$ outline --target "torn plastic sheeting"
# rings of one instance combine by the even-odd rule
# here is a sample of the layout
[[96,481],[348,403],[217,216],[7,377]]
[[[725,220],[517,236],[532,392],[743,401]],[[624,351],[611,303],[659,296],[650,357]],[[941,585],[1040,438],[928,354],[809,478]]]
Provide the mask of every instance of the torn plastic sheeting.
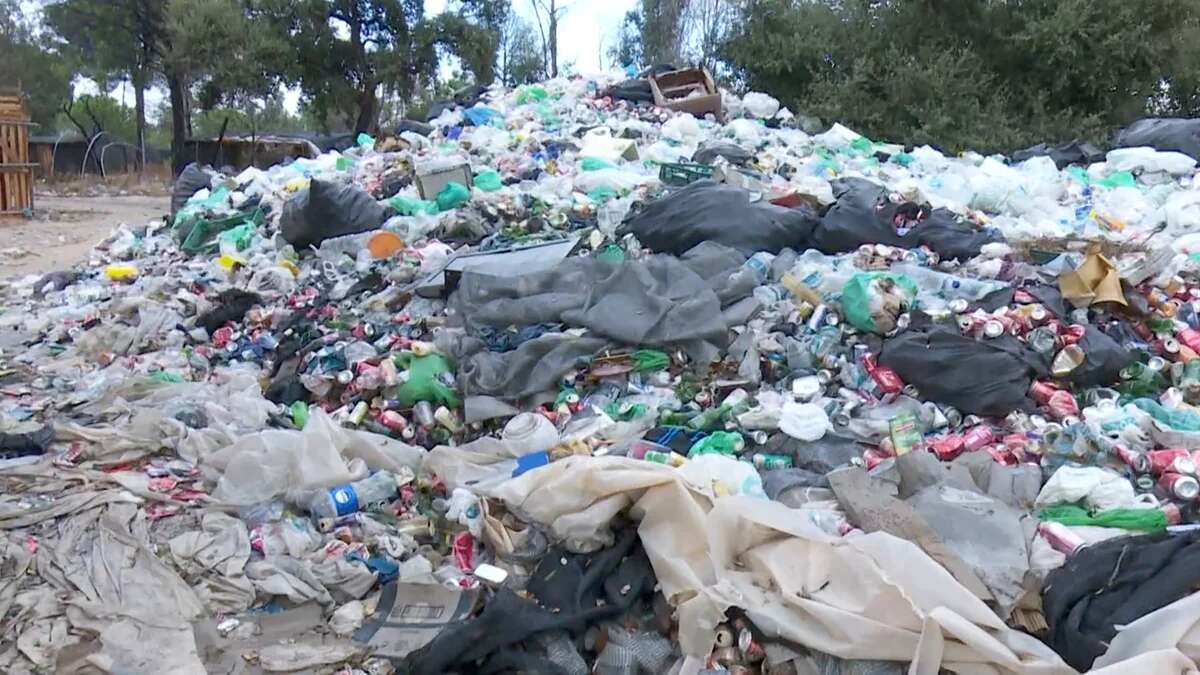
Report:
[[190,622],[203,615],[205,607],[178,574],[155,555],[146,538],[144,519],[133,504],[116,504],[103,508],[82,512],[60,525],[60,538],[43,565],[54,570],[72,585],[67,602],[67,616],[75,630],[98,635],[102,650],[90,660],[110,672],[145,672],[206,673],[198,658]]
[[1072,666],[1082,671],[1090,668],[1120,633],[1118,628],[1191,595],[1200,581],[1200,567],[1195,566],[1195,556],[1200,553],[1200,532],[1191,531],[1173,535],[1159,534],[1118,538],[1086,546],[1067,558],[1066,565],[1050,574],[1043,588],[1043,610],[1050,628],[1049,640]]
[[1080,164],[1087,165],[1103,160],[1104,152],[1094,145],[1077,139],[1066,143],[1054,146],[1042,143],[1012,153],[1010,160],[1015,164],[1035,157],[1048,156],[1054,161],[1057,168],[1062,169],[1073,164]]
[[1144,118],[1135,121],[1120,130],[1113,139],[1113,146],[1118,147],[1135,147],[1148,146],[1160,151],[1177,151],[1200,160],[1200,119],[1170,118]]
[[1043,358],[1014,337],[1006,335],[996,338],[979,340],[964,336],[950,328],[933,324],[923,326],[914,326],[884,341],[878,360],[880,364],[893,369],[904,382],[914,385],[925,399],[952,406],[965,413],[1003,417],[1016,409],[1034,413],[1035,403],[1027,395],[1034,377],[1049,374]]
[[320,408],[314,408],[305,430],[267,430],[244,438],[204,458],[204,464],[222,473],[212,497],[220,503],[246,506],[283,496],[292,501],[308,490],[354,481],[365,476],[368,468],[398,471],[405,467],[415,470],[420,467],[425,451],[381,435],[340,428]]
[[457,381],[468,400],[479,395],[491,396],[504,400],[519,400],[557,390],[563,375],[577,366],[579,360],[594,355],[611,343],[606,339],[574,336],[562,333],[548,333],[523,343],[513,350],[506,352],[490,352],[483,341],[467,336],[460,336],[456,339],[446,338],[447,351],[458,362]]
[[[960,222],[953,212],[910,204],[894,204],[889,200],[886,188],[865,179],[849,178],[834,181],[834,192],[837,200],[821,218],[819,223],[812,233],[812,247],[829,254],[856,250],[862,244],[882,244],[906,248],[915,248],[922,245],[929,247],[944,259],[964,259],[977,256],[984,245],[1001,240],[996,236]],[[899,234],[893,224],[893,220],[906,218],[900,214],[904,208],[919,211],[924,216],[903,235]]]
[[355,185],[344,185],[320,179],[312,179],[308,189],[294,196],[285,203],[279,222],[280,231],[287,242],[300,249],[316,245],[329,238],[359,233],[379,228],[388,217],[387,208],[378,203],[371,195]]
[[752,202],[748,191],[702,179],[646,205],[644,210],[628,219],[619,230],[620,234],[633,233],[643,245],[654,251],[681,254],[703,242],[712,241],[733,248],[748,256],[760,250],[776,253],[785,248],[800,250],[808,249],[813,229],[817,222],[815,213],[805,207],[792,209],[777,206],[765,201]]
[[1009,673],[1070,673],[1059,657],[1037,639],[1008,628],[992,611],[912,543],[881,533],[843,539],[827,535],[782,504],[752,498],[726,497],[714,501],[695,495],[673,470],[620,457],[567,458],[505,483],[492,494],[559,535],[602,544],[609,520],[627,505],[640,520],[639,532],[665,596],[677,606],[683,653],[702,658],[711,652],[715,628],[729,607],[742,606],[756,626],[770,637],[779,637],[844,658],[913,661],[918,673],[984,664]]
[[714,262],[731,273],[730,259],[686,257],[682,260],[671,256],[659,255],[618,264],[582,257],[570,258],[548,271],[509,278],[466,272],[449,304],[466,322],[467,328],[521,326],[547,322],[559,322],[588,328],[593,332],[630,345],[682,347],[696,360],[706,363],[728,344],[728,327],[721,315],[722,303],[716,292],[728,283],[728,274],[717,289],[702,277],[717,280],[708,264]]

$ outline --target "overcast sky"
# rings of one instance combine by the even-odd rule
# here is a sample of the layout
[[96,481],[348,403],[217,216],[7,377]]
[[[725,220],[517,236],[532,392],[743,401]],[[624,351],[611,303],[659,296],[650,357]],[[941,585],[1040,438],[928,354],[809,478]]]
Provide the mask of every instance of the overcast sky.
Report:
[[[607,52],[615,42],[620,22],[626,11],[635,7],[636,0],[560,0],[567,8],[560,21],[559,32],[559,67],[574,63],[576,73],[591,73],[610,67]],[[513,0],[513,9],[528,20],[536,31],[532,0]],[[165,90],[153,89],[147,92],[147,109],[152,118],[166,95]],[[134,102],[132,89],[127,84],[109,93],[132,108]],[[75,95],[99,93],[96,84],[88,79],[76,82]],[[440,13],[447,6],[447,0],[426,0],[426,15],[431,16]],[[285,107],[294,112],[297,108],[300,93],[296,90],[288,90],[284,96]],[[26,11],[35,11],[36,4],[28,0],[24,1]]]

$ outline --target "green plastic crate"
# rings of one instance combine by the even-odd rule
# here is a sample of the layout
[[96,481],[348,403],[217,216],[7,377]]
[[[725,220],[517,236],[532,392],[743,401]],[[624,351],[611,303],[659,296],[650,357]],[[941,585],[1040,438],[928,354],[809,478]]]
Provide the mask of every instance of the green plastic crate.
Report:
[[664,163],[660,165],[659,178],[664,184],[677,187],[687,185],[693,182],[713,177],[714,168],[708,165],[693,163]]

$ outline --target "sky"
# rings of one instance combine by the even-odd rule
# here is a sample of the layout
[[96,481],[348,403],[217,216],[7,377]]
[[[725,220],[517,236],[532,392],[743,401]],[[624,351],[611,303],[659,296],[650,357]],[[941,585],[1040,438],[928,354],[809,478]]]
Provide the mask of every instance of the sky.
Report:
[[[567,8],[559,22],[559,59],[560,69],[569,63],[574,65],[576,73],[597,72],[610,67],[607,52],[615,43],[620,23],[625,13],[636,5],[637,0],[560,0]],[[536,31],[536,24],[532,0],[512,0],[512,9],[529,21]],[[147,90],[147,112],[153,118],[166,95],[162,88]],[[126,83],[108,94],[131,108],[134,104],[132,89]],[[75,85],[75,95],[96,94],[100,91],[95,82],[82,77]],[[291,113],[297,110],[300,94],[295,88],[284,91],[284,105]],[[432,16],[444,11],[448,0],[425,0],[426,16]],[[36,11],[36,3],[25,0],[23,7],[27,12]]]

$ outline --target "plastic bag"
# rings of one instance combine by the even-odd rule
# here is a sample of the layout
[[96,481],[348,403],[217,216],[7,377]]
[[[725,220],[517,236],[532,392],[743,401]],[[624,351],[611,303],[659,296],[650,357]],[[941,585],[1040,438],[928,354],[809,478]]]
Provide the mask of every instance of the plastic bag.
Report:
[[313,178],[308,189],[285,203],[280,219],[280,231],[286,241],[299,249],[319,244],[326,239],[376,229],[387,219],[387,209],[378,203],[369,193],[354,185],[344,185]]
[[501,189],[503,184],[500,176],[497,171],[490,169],[485,169],[475,174],[474,181],[474,187],[486,192],[493,192]]
[[749,92],[743,97],[742,102],[746,112],[755,117],[764,119],[773,117],[779,110],[780,106],[780,102],[776,99],[764,93],[756,92]]
[[913,307],[918,291],[917,285],[906,275],[883,272],[856,273],[846,284],[842,291],[842,309],[846,320],[861,330],[883,334],[889,333],[895,328],[898,316]]
[[1162,118],[1145,118],[1136,121],[1119,131],[1114,138],[1114,147],[1132,147],[1147,146],[1157,150],[1179,152],[1200,160],[1200,119]]

